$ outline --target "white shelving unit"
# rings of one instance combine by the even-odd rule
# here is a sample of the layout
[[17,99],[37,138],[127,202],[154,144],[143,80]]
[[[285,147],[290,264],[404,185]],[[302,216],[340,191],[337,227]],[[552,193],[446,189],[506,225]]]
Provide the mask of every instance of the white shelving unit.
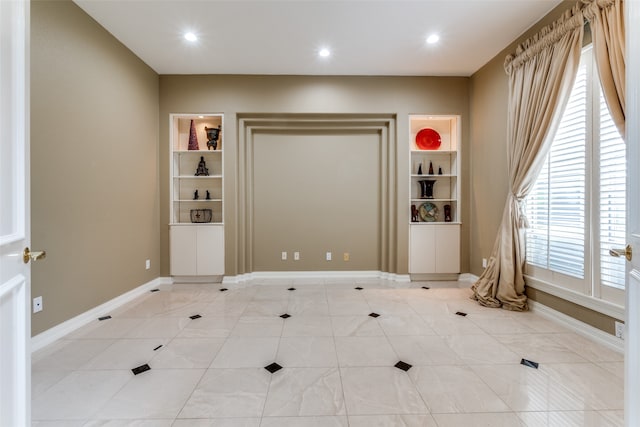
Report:
[[[224,133],[222,114],[171,114],[170,119],[171,133],[170,180],[170,275],[175,276],[222,276],[224,272]],[[217,143],[216,151],[207,147],[207,134],[205,128],[217,128],[219,125],[221,130]],[[199,150],[188,150],[190,130],[192,120],[195,126]],[[194,220],[199,221],[207,214],[202,210],[211,210],[211,222],[192,222],[192,214],[199,216]],[[195,176],[201,161],[205,163],[209,173],[205,176]],[[194,197],[198,190],[198,199]]]
[[[456,115],[409,115],[410,137],[409,145],[410,151],[410,198],[407,211],[409,222],[409,273],[415,275],[431,275],[435,278],[448,279],[456,279],[460,269],[460,211],[461,207],[460,188],[461,161],[460,150],[460,117]],[[437,149],[427,150],[419,148],[416,142],[416,136],[421,129],[432,129],[440,135],[441,143]],[[430,198],[424,197],[420,182],[424,180],[434,181]],[[419,211],[416,219],[412,213],[412,205]],[[433,169],[433,174],[429,173],[430,165]],[[432,215],[424,215],[427,211]]]

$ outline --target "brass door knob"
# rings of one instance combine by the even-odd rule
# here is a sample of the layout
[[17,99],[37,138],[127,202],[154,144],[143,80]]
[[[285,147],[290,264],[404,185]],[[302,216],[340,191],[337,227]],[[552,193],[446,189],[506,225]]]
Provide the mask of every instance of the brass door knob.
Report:
[[609,250],[610,257],[611,256],[616,257],[620,257],[624,256],[628,261],[632,261],[632,249],[631,245],[625,245],[627,246],[623,249],[617,248],[613,248]]
[[26,265],[29,261],[33,260],[34,261],[46,258],[46,251],[32,251],[27,247],[26,247],[23,252],[23,261]]

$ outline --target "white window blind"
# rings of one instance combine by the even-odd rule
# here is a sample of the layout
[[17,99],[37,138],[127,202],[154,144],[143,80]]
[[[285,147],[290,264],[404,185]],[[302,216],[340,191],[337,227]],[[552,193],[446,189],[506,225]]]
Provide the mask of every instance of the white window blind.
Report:
[[586,146],[587,78],[586,64],[582,63],[579,68],[578,74],[562,119],[542,171],[526,201],[526,213],[531,227],[527,232],[527,260],[530,264],[578,278],[584,278],[585,232],[585,200]]
[[626,147],[611,117],[603,95],[600,90],[600,113],[599,182],[600,198],[599,202],[600,230],[600,242],[599,246],[600,260],[600,280],[602,285],[625,289],[625,259],[611,257],[608,250],[615,247],[620,248],[625,246],[626,237],[625,232],[626,200],[625,188],[626,178]]
[[526,212],[530,226],[526,235],[526,256],[529,276],[549,281],[556,285],[619,304],[624,304],[625,260],[608,255],[611,248],[621,248],[625,246],[626,190],[626,147],[611,117],[599,84],[591,46],[584,49],[572,92],[543,168],[526,201]]

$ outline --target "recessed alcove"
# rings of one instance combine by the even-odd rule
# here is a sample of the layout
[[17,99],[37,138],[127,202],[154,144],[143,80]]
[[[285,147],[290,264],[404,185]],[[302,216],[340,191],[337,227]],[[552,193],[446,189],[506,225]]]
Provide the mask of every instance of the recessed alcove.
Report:
[[[395,225],[397,211],[396,194],[396,117],[392,114],[238,114],[238,262],[244,273],[259,271],[369,271],[396,272],[397,231]],[[325,251],[334,251],[333,261],[326,261]],[[300,252],[300,260],[293,260],[292,251]],[[290,252],[287,260],[280,259],[283,251]],[[345,262],[343,254],[349,252],[349,260]]]

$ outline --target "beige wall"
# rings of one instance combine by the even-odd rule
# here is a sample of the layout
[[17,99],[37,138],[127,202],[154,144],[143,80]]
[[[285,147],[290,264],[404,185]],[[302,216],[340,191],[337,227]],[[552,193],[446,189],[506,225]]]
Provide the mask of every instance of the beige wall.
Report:
[[[330,77],[308,76],[197,76],[167,75],[160,77],[160,145],[161,243],[162,275],[168,275],[169,171],[169,113],[224,113],[225,179],[225,209],[226,275],[234,275],[248,272],[240,259],[245,255],[239,253],[238,210],[238,187],[236,172],[238,165],[238,130],[237,115],[248,113],[298,113],[374,114],[395,115],[397,119],[397,138],[398,144],[396,166],[398,183],[396,208],[397,220],[389,226],[397,227],[397,252],[392,273],[407,274],[409,165],[408,148],[408,115],[412,113],[445,114],[460,114],[462,121],[463,192],[461,255],[461,271],[468,271],[468,252],[469,233],[467,208],[469,159],[465,151],[468,145],[468,78],[424,77]],[[272,258],[260,262],[260,268],[266,270],[283,270],[282,263],[273,255],[285,250],[293,251],[298,243],[294,235],[288,240],[283,237],[270,247],[260,248]],[[309,253],[321,254],[335,246],[331,242],[319,240],[311,243]],[[369,241],[368,232],[361,230],[351,238]],[[325,263],[308,268],[326,270],[340,269]],[[310,160],[302,153],[289,161],[303,163]],[[295,222],[294,213],[290,212],[291,217],[277,217],[278,222]],[[315,222],[314,212],[310,211],[308,217],[309,226]],[[362,266],[376,265],[370,258]],[[287,203],[296,203],[293,194]],[[343,251],[336,241],[336,250]],[[260,197],[270,197],[270,192]]]
[[[158,164],[158,77],[154,72],[70,1],[32,1],[31,6],[31,167],[32,247],[47,250],[47,259],[32,265],[32,296],[43,296],[43,311],[32,316],[32,334],[36,334],[160,276]],[[151,259],[151,270],[145,270],[145,259]]]
[[[575,0],[563,2],[534,26],[501,52],[471,77],[470,84],[470,142],[471,170],[470,243],[469,252],[471,273],[478,275],[482,273],[482,259],[490,256],[501,219],[508,189],[508,179],[506,167],[507,150],[506,145],[508,90],[508,79],[503,67],[505,56],[514,52],[517,45],[560,17],[563,12],[575,5]],[[609,332],[614,331],[614,319],[532,288],[527,288],[527,295],[532,299],[579,320]]]

